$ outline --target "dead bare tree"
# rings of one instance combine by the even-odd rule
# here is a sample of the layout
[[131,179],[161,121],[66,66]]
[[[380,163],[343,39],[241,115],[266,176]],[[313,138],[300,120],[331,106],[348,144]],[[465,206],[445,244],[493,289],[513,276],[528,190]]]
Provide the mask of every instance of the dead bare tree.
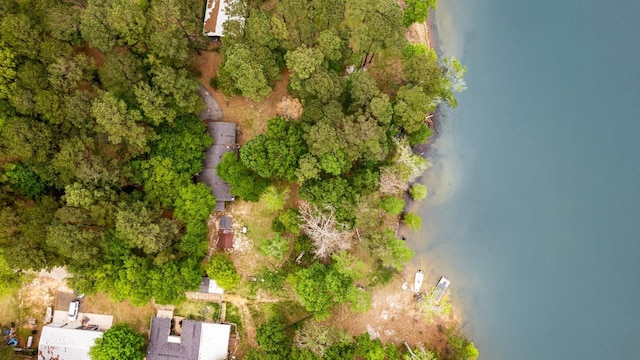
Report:
[[298,99],[290,97],[285,96],[282,100],[277,106],[277,113],[282,116],[288,119],[298,119],[301,115],[303,111],[303,107],[301,103]]
[[333,207],[327,205],[321,210],[303,201],[299,208],[301,221],[303,230],[310,238],[314,248],[313,252],[316,257],[321,260],[329,259],[333,253],[343,250],[348,250],[352,245],[353,232],[349,230],[347,226],[337,221],[335,216]]

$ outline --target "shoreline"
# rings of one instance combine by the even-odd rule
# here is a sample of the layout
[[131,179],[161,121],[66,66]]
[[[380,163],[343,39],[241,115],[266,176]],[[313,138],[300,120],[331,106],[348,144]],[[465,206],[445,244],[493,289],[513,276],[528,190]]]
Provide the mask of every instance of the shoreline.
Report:
[[[418,35],[415,40],[425,45],[430,49],[435,51],[440,60],[443,54],[440,48],[438,33],[436,9],[430,9],[426,22],[419,24],[413,24],[408,32],[407,37],[410,42],[416,42],[409,38],[412,33]],[[434,133],[428,140],[428,141],[413,148],[414,153],[418,154],[428,161],[431,148],[440,135],[440,130],[441,121],[444,116],[443,104],[438,104],[433,113],[433,124],[432,128]],[[450,298],[451,290],[448,290],[447,296],[452,310],[450,315],[457,328],[462,329],[465,323],[464,318],[460,312],[458,307]],[[417,237],[417,232],[408,228],[402,221],[399,221],[396,231],[397,237],[404,240]],[[404,212],[408,212],[422,206],[426,206],[423,201],[414,201],[407,190],[404,194],[405,205]],[[433,271],[425,271],[425,281],[429,278],[437,278],[447,275]],[[425,172],[413,183],[422,183],[429,168]],[[408,267],[413,271],[415,271],[414,267],[425,269],[421,264],[412,264]],[[428,257],[426,253],[416,253],[414,259],[420,257]]]

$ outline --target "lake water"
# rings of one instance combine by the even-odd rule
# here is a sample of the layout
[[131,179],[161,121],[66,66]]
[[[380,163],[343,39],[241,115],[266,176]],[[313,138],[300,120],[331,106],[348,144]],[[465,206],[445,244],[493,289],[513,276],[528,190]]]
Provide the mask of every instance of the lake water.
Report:
[[482,359],[496,360],[559,359],[640,359],[640,0],[591,1],[587,0],[440,0],[436,16],[441,51],[459,58],[468,68],[466,79],[469,89],[459,96],[459,108],[448,110],[440,128],[440,135],[429,154],[434,165],[423,180],[431,194],[416,210],[423,218],[423,229],[409,240],[429,269],[452,279],[452,300],[464,319],[464,329],[479,347]]

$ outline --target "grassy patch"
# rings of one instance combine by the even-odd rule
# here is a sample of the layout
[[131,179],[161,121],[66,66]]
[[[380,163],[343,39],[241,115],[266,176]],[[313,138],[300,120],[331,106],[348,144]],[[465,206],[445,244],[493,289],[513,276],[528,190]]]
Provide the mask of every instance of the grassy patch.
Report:
[[202,321],[209,321],[216,322],[220,320],[220,304],[214,302],[196,301],[190,301],[183,303],[175,309],[174,314],[178,316],[184,317],[188,319]]
[[258,326],[273,317],[282,317],[288,325],[298,321],[310,315],[306,310],[303,305],[296,301],[288,300],[286,301],[282,301],[275,303],[262,303],[257,306],[252,307],[251,310],[256,326]]
[[0,324],[8,323],[17,320],[20,316],[20,312],[18,294],[18,289],[8,289],[0,301]]
[[156,314],[156,310],[151,303],[140,307],[134,305],[127,301],[119,302],[113,301],[105,294],[95,294],[93,295],[87,295],[83,301],[82,306],[82,311],[87,312],[101,314],[108,314],[114,316],[114,323],[125,323],[129,325],[138,332],[147,333],[149,329],[151,318]]
[[239,308],[235,306],[230,303],[227,303],[226,308],[226,315],[225,322],[229,323],[233,323],[237,325],[238,333],[243,334],[242,316]]

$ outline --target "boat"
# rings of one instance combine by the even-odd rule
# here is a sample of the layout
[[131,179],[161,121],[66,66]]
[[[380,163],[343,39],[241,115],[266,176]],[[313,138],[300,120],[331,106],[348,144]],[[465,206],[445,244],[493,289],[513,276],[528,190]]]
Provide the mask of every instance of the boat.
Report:
[[414,284],[414,290],[417,294],[420,291],[423,281],[424,274],[423,274],[422,270],[418,270],[415,275]]
[[441,301],[444,296],[446,291],[450,284],[450,282],[447,278],[443,277],[442,276],[433,291],[432,295],[432,299],[434,299],[435,303],[436,304],[437,304]]

